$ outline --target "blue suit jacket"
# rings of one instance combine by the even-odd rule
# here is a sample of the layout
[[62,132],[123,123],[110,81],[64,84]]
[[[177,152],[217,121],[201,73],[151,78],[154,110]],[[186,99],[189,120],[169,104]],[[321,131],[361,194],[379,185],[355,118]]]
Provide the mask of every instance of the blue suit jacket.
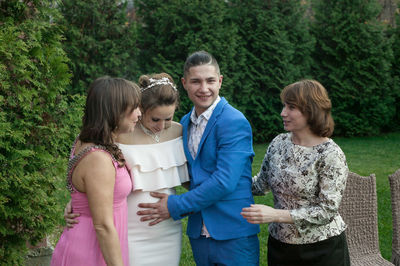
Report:
[[184,150],[187,158],[190,177],[190,191],[180,195],[171,195],[168,199],[168,208],[173,219],[177,220],[189,215],[187,231],[188,236],[192,238],[198,238],[201,232],[203,220],[211,236],[217,240],[226,240],[253,235],[259,233],[259,226],[247,222],[240,214],[243,207],[247,207],[254,203],[251,188],[252,179],[251,165],[254,154],[252,144],[252,133],[250,125],[242,113],[231,106],[225,99],[221,98],[208,122],[198,147],[197,155],[194,160],[188,149],[188,131],[190,123],[190,115],[193,110],[182,118]]

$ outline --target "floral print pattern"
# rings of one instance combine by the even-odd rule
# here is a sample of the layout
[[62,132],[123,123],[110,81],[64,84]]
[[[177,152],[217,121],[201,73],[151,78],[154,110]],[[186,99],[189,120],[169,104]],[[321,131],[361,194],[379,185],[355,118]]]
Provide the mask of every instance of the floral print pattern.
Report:
[[295,224],[281,223],[270,223],[269,230],[271,236],[282,242],[292,244],[305,244],[318,242],[340,234],[346,229],[346,225],[338,212],[339,207],[345,187],[348,173],[348,167],[344,153],[332,139],[312,147],[307,147],[293,144],[291,140],[291,133],[285,133],[277,136],[271,143],[268,148],[259,173],[253,179],[252,191],[254,195],[264,195],[266,191],[271,191],[273,195],[275,208],[289,210]]

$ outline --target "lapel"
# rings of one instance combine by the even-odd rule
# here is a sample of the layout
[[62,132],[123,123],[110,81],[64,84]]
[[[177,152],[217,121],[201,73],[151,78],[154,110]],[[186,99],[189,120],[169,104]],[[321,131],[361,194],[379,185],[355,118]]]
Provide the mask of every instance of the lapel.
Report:
[[181,123],[183,127],[183,131],[182,134],[184,150],[186,157],[190,164],[193,162],[193,158],[191,154],[190,153],[188,146],[188,136],[190,121],[190,116],[191,114],[194,110],[194,108],[192,108],[191,112],[188,113]]
[[200,153],[204,142],[207,137],[208,136],[215,125],[217,121],[218,118],[222,112],[223,108],[227,103],[227,102],[224,97],[223,98],[222,96],[220,101],[215,108],[208,122],[201,139],[198,147],[196,159]]

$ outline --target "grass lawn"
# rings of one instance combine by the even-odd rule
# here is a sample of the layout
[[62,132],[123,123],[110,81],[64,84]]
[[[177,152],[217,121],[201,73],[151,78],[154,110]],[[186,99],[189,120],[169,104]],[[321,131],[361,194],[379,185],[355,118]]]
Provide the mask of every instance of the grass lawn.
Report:
[[[393,173],[400,168],[400,133],[392,133],[374,137],[335,138],[335,142],[340,146],[346,155],[350,171],[357,173],[364,176],[375,173],[377,180],[378,208],[379,238],[380,249],[384,258],[390,260],[391,254],[392,230],[391,203],[388,175]],[[184,233],[182,247],[181,266],[195,265],[193,259],[189,242],[187,237]],[[267,225],[262,225],[259,236],[260,242],[260,265],[267,265],[266,260],[266,246],[268,234]],[[255,156],[253,164],[253,176],[257,173],[262,161],[268,144],[258,144],[254,146]],[[263,197],[255,197],[256,203],[272,205],[272,198],[270,194]],[[187,218],[183,220],[184,232],[186,231]],[[179,187],[178,192],[181,193],[185,191]]]

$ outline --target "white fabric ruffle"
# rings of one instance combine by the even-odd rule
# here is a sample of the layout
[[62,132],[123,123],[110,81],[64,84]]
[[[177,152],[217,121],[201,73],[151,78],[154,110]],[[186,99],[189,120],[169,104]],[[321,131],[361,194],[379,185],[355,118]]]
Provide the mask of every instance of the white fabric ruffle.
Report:
[[182,137],[181,137],[168,141],[154,144],[138,145],[134,145],[118,144],[125,158],[127,165],[131,172],[131,176],[134,190],[152,191],[164,188],[172,188],[180,185],[185,182],[189,181],[189,177],[187,167],[187,161],[184,153]]

